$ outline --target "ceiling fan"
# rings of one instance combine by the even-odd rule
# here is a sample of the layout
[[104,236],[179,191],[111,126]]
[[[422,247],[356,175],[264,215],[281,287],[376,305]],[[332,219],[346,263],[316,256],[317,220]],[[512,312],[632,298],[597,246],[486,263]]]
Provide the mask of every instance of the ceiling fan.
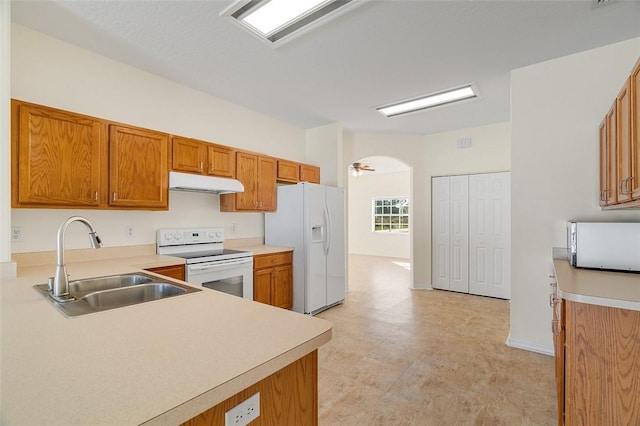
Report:
[[352,171],[352,175],[355,177],[361,176],[363,173],[363,171],[370,171],[372,172],[376,170],[368,165],[366,165],[358,162],[354,162],[350,167]]

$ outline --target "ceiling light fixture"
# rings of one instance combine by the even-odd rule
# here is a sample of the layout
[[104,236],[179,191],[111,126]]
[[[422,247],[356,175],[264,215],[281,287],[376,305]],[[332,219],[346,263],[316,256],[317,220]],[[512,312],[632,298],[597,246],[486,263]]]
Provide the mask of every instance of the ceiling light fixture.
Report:
[[294,33],[297,35],[327,20],[329,16],[336,16],[368,0],[239,0],[219,14],[223,16],[228,16],[255,35],[273,44],[281,44],[286,39],[292,38]]
[[382,106],[376,108],[379,112],[388,117],[414,112],[436,107],[466,100],[477,99],[478,93],[475,84],[471,83],[463,86],[427,95]]

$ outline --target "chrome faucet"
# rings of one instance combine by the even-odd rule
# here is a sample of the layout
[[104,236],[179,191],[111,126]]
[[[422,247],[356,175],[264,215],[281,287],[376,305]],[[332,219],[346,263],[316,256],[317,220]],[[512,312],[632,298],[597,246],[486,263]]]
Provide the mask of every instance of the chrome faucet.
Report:
[[57,302],[64,302],[74,300],[69,294],[68,278],[64,261],[64,238],[67,227],[72,223],[77,221],[83,223],[90,230],[89,235],[92,248],[96,249],[101,247],[101,241],[92,225],[86,218],[79,216],[72,216],[59,226],[57,237],[57,264],[55,274],[52,281],[51,295]]

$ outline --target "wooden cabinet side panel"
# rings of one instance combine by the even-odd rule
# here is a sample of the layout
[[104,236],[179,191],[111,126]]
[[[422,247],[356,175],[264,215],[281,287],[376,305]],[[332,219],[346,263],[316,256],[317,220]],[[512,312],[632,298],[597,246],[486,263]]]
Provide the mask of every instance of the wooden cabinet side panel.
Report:
[[[555,367],[557,398],[558,414],[558,425],[564,425],[565,399],[565,302],[560,298],[554,307],[554,321],[557,321],[554,337]],[[553,296],[557,298],[557,294]]]
[[640,92],[640,60],[639,58],[632,72],[630,80],[631,106],[631,123],[632,165],[632,174],[634,178],[632,188],[632,199],[640,199]]
[[620,191],[621,187],[618,181],[618,161],[617,134],[617,111],[616,102],[614,102],[606,117],[607,122],[606,126],[608,150],[609,153],[616,153],[609,156],[609,160],[608,169],[612,203],[614,204],[618,203],[619,197],[621,196]]
[[152,272],[169,277],[177,279],[184,281],[185,279],[185,265],[174,265],[176,266],[158,267],[145,269],[148,271]]
[[620,186],[620,192],[618,198],[618,202],[625,202],[631,200],[632,187],[634,183],[632,177],[631,126],[631,112],[630,79],[628,79],[618,96],[616,100],[616,127],[618,163],[617,180]]
[[225,413],[229,410],[260,391],[260,416],[250,424],[254,426],[279,425],[314,426],[318,425],[318,404],[317,393],[318,385],[317,378],[318,372],[317,351],[314,351],[300,359],[206,411],[182,424],[184,426],[219,426],[225,424]]
[[113,125],[110,128],[110,205],[125,207],[142,207],[164,209],[168,208],[168,135],[156,132]]
[[14,100],[12,104],[13,121],[12,142],[14,206],[45,206],[96,207],[101,204],[102,169],[105,165],[106,145],[100,122],[81,115],[45,107],[26,105]]
[[608,161],[609,161],[608,157],[610,154],[608,150],[607,140],[606,117],[599,126],[599,156],[600,160],[599,165],[599,179],[600,185],[599,202],[600,206],[604,206],[608,204],[608,198],[611,191],[609,188]]
[[566,390],[565,419],[567,425],[594,424],[638,424],[640,420],[640,337],[640,312],[566,301]]
[[204,144],[197,141],[175,136],[172,139],[172,169],[179,171],[197,173],[202,173],[204,168],[204,162],[206,158],[206,148]]

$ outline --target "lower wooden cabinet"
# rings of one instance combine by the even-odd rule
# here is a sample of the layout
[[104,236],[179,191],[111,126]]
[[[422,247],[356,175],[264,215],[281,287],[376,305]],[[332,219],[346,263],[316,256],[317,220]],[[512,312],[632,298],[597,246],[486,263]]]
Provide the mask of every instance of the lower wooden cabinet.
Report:
[[172,266],[163,267],[149,268],[145,270],[152,272],[172,278],[178,279],[184,281],[185,279],[185,265],[176,265]]
[[254,300],[260,302],[286,309],[291,309],[292,305],[293,291],[292,256],[292,252],[280,253],[254,256]]
[[259,392],[260,396],[260,416],[250,423],[252,426],[269,425],[306,425],[313,426],[318,424],[318,355],[316,350],[251,386],[197,416],[182,424],[184,426],[214,426],[225,425],[225,413],[242,402]]
[[560,311],[559,328],[555,328],[558,389],[559,425],[640,425],[640,311],[631,310],[559,300]]

